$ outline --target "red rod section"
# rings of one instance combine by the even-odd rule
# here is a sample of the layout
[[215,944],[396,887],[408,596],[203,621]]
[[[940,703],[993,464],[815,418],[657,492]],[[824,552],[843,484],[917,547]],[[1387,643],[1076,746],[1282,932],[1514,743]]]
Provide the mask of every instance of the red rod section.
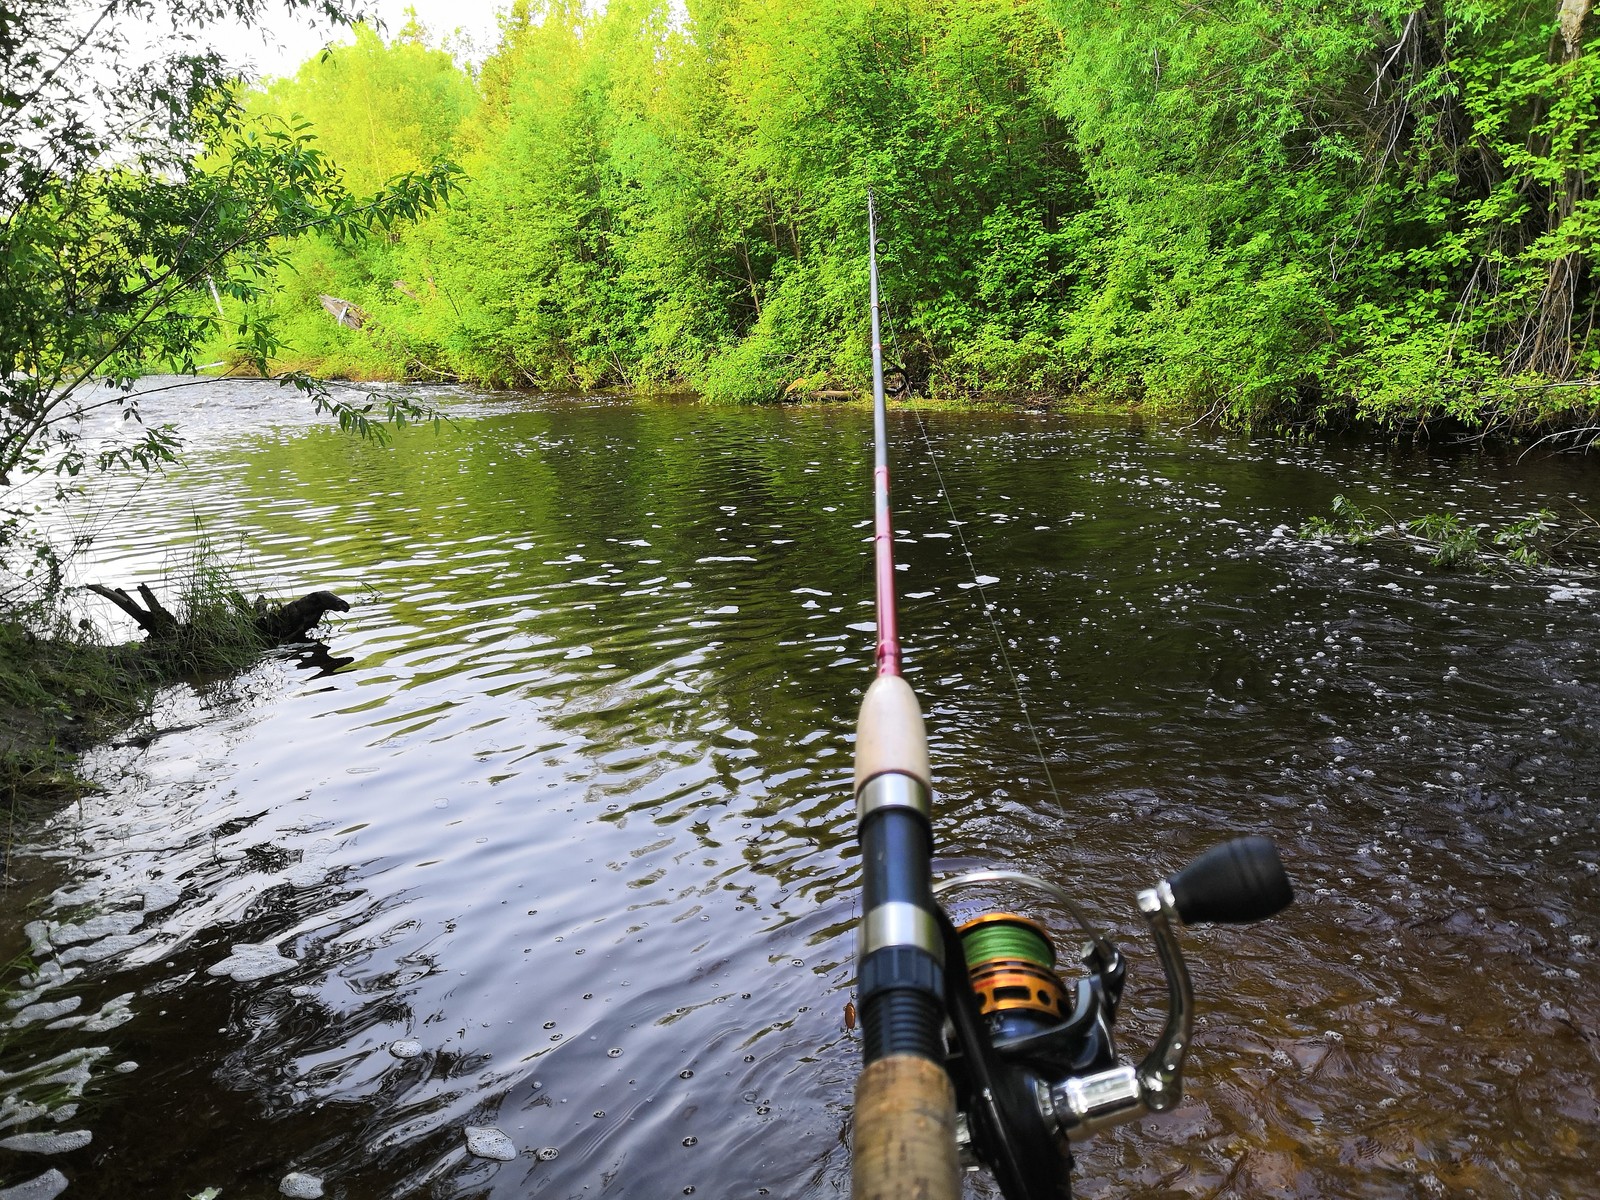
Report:
[[874,193],[868,188],[870,289],[874,416],[874,504],[877,647],[876,660],[878,675],[901,675],[901,659],[896,618],[892,515],[890,505],[890,478],[887,455],[886,402],[883,371],[878,276],[876,255],[877,243]]
[[878,638],[876,657],[878,675],[900,676],[901,670],[894,588],[893,538],[892,517],[889,505],[889,473],[886,465],[875,468],[875,533],[876,611]]

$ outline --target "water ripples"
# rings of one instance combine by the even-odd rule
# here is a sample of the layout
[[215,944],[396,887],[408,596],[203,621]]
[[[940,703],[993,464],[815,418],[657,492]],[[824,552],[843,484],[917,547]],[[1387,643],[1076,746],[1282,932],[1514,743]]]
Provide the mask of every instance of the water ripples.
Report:
[[[108,584],[162,579],[203,526],[227,553],[236,533],[253,590],[342,592],[355,604],[327,638],[335,660],[284,651],[237,679],[168,690],[144,730],[93,760],[107,788],[33,833],[12,888],[34,939],[29,1001],[51,1038],[9,1038],[0,1134],[72,1126],[95,1140],[36,1160],[65,1172],[75,1197],[272,1189],[298,1171],[342,1195],[827,1195],[844,1186],[850,1090],[860,1050],[847,1026],[856,909],[849,742],[872,651],[866,420],[848,409],[721,411],[668,402],[447,397],[457,420],[377,449],[312,428],[262,389],[233,418],[204,407],[191,467],[156,485],[108,489],[80,521],[122,513],[84,571]],[[1379,1194],[1582,1195],[1582,1136],[1596,1127],[1586,988],[1597,903],[1593,830],[1600,623],[1582,578],[1488,580],[1437,573],[1403,553],[1308,543],[1289,532],[1341,490],[1497,513],[1595,494],[1585,472],[1169,435],[1136,422],[955,415],[928,419],[956,516],[921,454],[914,421],[896,419],[906,665],[927,711],[938,777],[941,868],[1005,863],[1077,884],[1115,933],[1134,936],[1133,892],[1204,844],[1245,829],[1277,837],[1302,894],[1299,908],[1268,927],[1190,937],[1203,1010],[1192,1099],[1168,1119],[1101,1139],[1081,1155],[1080,1195]],[[1136,941],[1125,1044],[1147,1045],[1161,989]],[[980,605],[991,605],[1060,791],[1051,796]]]

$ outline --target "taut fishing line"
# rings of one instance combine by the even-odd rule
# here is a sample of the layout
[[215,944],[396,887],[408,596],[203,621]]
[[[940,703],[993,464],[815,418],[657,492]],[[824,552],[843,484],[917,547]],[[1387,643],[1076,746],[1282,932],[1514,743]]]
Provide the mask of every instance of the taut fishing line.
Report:
[[[964,534],[964,522],[958,517],[926,424],[920,412],[914,412],[916,422],[962,554],[965,558],[981,608],[990,630],[1002,665],[1010,681],[1013,693],[1032,741],[1048,790],[1062,814],[1066,815],[1065,805],[1052,776],[1037,727],[1034,723],[1017,674],[1010,660],[1003,634],[995,616],[994,605],[988,598],[983,580]],[[888,304],[880,301],[880,308],[895,358],[902,365],[905,361]],[[909,389],[909,376],[905,381]]]

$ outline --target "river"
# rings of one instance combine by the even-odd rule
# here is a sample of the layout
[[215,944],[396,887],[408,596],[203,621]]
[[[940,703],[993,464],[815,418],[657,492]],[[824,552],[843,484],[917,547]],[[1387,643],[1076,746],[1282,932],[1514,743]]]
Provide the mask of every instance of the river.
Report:
[[[321,427],[275,388],[220,383],[151,399],[192,434],[186,463],[160,477],[101,485],[73,511],[72,528],[95,535],[82,575],[121,586],[168,578],[201,530],[257,591],[338,591],[354,605],[327,633],[328,656],[277,652],[238,677],[165,690],[147,721],[87,764],[104,787],[16,840],[0,935],[13,1026],[0,1041],[0,1134],[60,1132],[46,1153],[0,1150],[0,1189],[40,1177],[73,1198],[273,1197],[291,1172],[314,1177],[331,1197],[826,1197],[848,1194],[850,1094],[861,1048],[850,1024],[857,877],[850,767],[855,710],[871,664],[869,414],[840,406],[719,410],[681,401],[438,394],[453,420],[372,446]],[[1571,526],[1600,511],[1600,475],[1590,461],[1241,439],[1143,419],[1012,413],[893,414],[906,670],[927,711],[937,790],[938,872],[1007,864],[1071,886],[1131,956],[1122,1049],[1141,1055],[1157,1029],[1162,983],[1132,896],[1209,844],[1248,831],[1276,838],[1299,897],[1266,925],[1184,932],[1201,1014],[1182,1108],[1099,1138],[1078,1155],[1080,1197],[1544,1197],[1592,1195],[1597,1103],[1600,607],[1591,576],[1551,571],[1500,577],[1439,570],[1408,546],[1303,540],[1294,531],[1341,493],[1402,516],[1442,510],[1499,524],[1546,507]],[[468,1153],[467,1128],[503,1132],[509,1161]]]

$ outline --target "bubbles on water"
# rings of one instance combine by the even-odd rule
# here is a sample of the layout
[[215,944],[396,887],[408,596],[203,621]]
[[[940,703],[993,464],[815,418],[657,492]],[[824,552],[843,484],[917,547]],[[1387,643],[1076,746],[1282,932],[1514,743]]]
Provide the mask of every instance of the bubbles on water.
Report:
[[535,1152],[535,1157],[538,1161],[545,1162],[551,1161],[558,1157],[559,1153],[558,1147],[540,1147]]
[[692,1078],[694,1074],[693,1069],[685,1069],[679,1072],[679,1078],[686,1080]]
[[694,1136],[690,1136],[683,1139],[682,1144],[685,1147],[694,1147],[698,1142],[698,1138]]
[[401,1039],[391,1043],[388,1048],[390,1054],[397,1059],[408,1060],[420,1056],[423,1052],[423,1046],[419,1041],[408,1039]]

